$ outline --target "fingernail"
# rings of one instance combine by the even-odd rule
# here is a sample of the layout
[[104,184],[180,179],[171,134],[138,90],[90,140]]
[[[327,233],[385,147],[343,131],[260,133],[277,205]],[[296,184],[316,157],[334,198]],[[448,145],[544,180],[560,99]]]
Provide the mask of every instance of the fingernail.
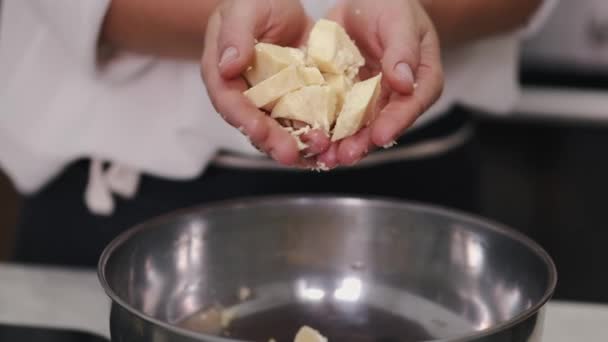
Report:
[[239,55],[238,50],[234,47],[229,47],[224,50],[219,63],[220,67],[236,59]]
[[409,65],[403,62],[399,62],[395,67],[395,72],[398,79],[404,82],[413,84],[414,82],[414,78],[412,70]]

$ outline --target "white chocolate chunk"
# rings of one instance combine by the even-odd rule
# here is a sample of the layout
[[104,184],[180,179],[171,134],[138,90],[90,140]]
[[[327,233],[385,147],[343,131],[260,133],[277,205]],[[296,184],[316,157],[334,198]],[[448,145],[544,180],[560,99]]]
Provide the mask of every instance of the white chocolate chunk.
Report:
[[247,71],[245,71],[243,75],[250,85],[254,86],[278,73],[282,70],[292,65],[305,65],[305,55],[303,51],[295,48],[287,47],[282,47],[277,45],[265,43],[259,43],[255,46],[253,63]]
[[270,110],[269,106],[282,97],[287,94],[308,85],[320,84],[323,80],[322,75],[320,80],[315,77],[311,77],[311,73],[310,68],[294,66],[293,65],[284,69],[277,74],[265,80],[253,87],[245,91],[244,94],[257,108],[263,108]]
[[349,90],[352,88],[353,82],[348,78],[344,75],[340,74],[323,74],[324,77],[328,85],[336,92],[337,96],[337,112],[341,109],[344,102],[345,97]]
[[336,112],[337,96],[334,90],[330,86],[324,85],[314,85],[312,86],[307,86],[283,96],[276,105],[272,111],[271,116],[274,118],[279,118],[302,121],[314,127],[318,127],[329,133],[332,126],[336,118]]
[[229,327],[231,323],[234,319],[236,317],[237,313],[236,309],[232,308],[228,308],[230,309],[225,309],[221,311],[221,315],[220,319],[221,325],[224,329]]
[[239,288],[238,294],[240,302],[241,301],[245,301],[250,298],[251,294],[251,289],[247,287],[243,286]]
[[220,334],[223,328],[222,323],[222,309],[218,307],[212,307],[212,308],[190,317],[183,321],[179,322],[179,326],[186,329],[194,331],[199,332],[210,334]]
[[310,126],[306,126],[302,128],[297,130],[292,127],[286,127],[282,127],[293,136],[296,142],[297,146],[300,151],[307,149],[309,146],[306,144],[301,140],[301,136],[310,132],[311,128]]
[[369,124],[373,118],[376,102],[380,94],[381,86],[381,80],[382,74],[381,74],[362,82],[356,83],[347,94],[342,108],[338,116],[332,137],[332,141],[337,141],[345,138],[357,133],[360,129]]
[[298,332],[295,338],[294,342],[327,342],[328,340],[322,335],[317,331],[307,326],[303,326]]
[[315,67],[303,67],[299,69],[305,81],[308,85],[320,85],[326,83],[326,81],[321,72]]
[[322,171],[326,172],[331,170],[330,169],[325,163],[318,161],[317,161],[316,165],[313,169],[313,171],[318,172],[322,172]]
[[316,23],[311,32],[308,42],[308,58],[317,65],[322,72],[337,74],[346,74],[351,80],[358,74],[360,67],[366,64],[359,50],[341,25],[335,22],[325,19],[321,19]]
[[302,141],[300,136],[296,135],[294,135],[294,137],[296,141],[297,146],[299,151],[302,151],[308,148],[309,146]]
[[[317,68],[311,67],[298,67],[301,76],[303,80],[306,85],[316,85],[325,83],[325,79]],[[277,99],[269,104],[262,107],[265,111],[271,112],[276,104],[278,103],[279,99]]]

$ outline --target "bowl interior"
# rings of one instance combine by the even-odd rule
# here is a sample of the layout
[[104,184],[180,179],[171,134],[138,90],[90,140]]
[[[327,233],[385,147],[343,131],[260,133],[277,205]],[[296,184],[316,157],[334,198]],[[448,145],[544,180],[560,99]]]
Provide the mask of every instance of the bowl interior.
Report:
[[346,198],[270,198],[228,203],[222,206],[195,209],[148,222],[116,239],[106,250],[100,264],[101,279],[114,299],[148,317],[177,326],[207,334],[257,341],[292,341],[297,329],[303,325],[313,326],[332,341],[416,341],[451,338],[475,333],[514,319],[543,302],[554,285],[555,277],[552,261],[535,244],[517,234],[480,220],[441,209],[395,202]]

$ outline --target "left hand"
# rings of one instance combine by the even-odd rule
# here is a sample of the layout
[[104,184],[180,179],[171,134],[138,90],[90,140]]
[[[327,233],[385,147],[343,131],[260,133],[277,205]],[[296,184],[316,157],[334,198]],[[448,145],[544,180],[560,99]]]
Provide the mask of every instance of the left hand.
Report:
[[343,0],[327,14],[330,19],[340,23],[354,40],[366,59],[366,65],[361,69],[360,76],[362,80],[383,71],[383,86],[382,99],[375,120],[355,135],[335,143],[324,153],[316,157],[319,162],[330,168],[353,165],[375,148],[386,146],[398,138],[422,114],[439,98],[443,88],[443,74],[438,36],[431,20],[419,0]]
[[300,167],[308,167],[309,161],[302,158],[301,154],[316,154],[326,151],[330,142],[328,137],[319,130],[314,130],[302,137],[303,142],[310,146],[301,153],[293,136],[280,126],[278,122],[254,106],[242,93],[248,88],[241,75],[251,63],[254,56],[255,40],[286,46],[298,47],[304,42],[313,23],[298,0],[225,0],[218,5],[208,23],[201,65],[201,72],[209,96],[215,108],[229,124],[241,130],[259,150],[267,154],[281,164]]

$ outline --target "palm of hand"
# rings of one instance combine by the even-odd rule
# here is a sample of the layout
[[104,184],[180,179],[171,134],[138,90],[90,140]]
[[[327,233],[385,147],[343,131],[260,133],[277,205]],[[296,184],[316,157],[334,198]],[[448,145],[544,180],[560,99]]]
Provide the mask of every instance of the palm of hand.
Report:
[[[279,123],[254,106],[242,93],[247,89],[247,84],[241,77],[242,72],[246,70],[253,57],[255,41],[271,43],[284,46],[298,47],[304,42],[312,25],[312,21],[306,14],[299,1],[275,0],[258,1],[242,0],[233,0],[222,3],[210,18],[205,37],[205,47],[201,63],[203,79],[206,85],[207,92],[215,108],[222,116],[224,120],[247,136],[253,145],[282,164],[296,166],[302,159],[295,141],[287,131],[281,127]],[[308,153],[325,150],[329,143],[327,138],[313,131],[305,139],[310,140]]]
[[332,144],[326,152],[317,157],[317,161],[331,168],[342,165],[348,166],[356,163],[374,149],[388,145],[408,128],[440,95],[443,83],[438,40],[430,20],[418,2],[403,1],[399,2],[378,0],[380,3],[363,0],[344,1],[330,11],[326,17],[341,24],[356,43],[366,61],[366,65],[360,69],[360,78],[363,80],[383,72],[382,92],[380,100],[372,110],[376,115],[371,124],[353,136]]

